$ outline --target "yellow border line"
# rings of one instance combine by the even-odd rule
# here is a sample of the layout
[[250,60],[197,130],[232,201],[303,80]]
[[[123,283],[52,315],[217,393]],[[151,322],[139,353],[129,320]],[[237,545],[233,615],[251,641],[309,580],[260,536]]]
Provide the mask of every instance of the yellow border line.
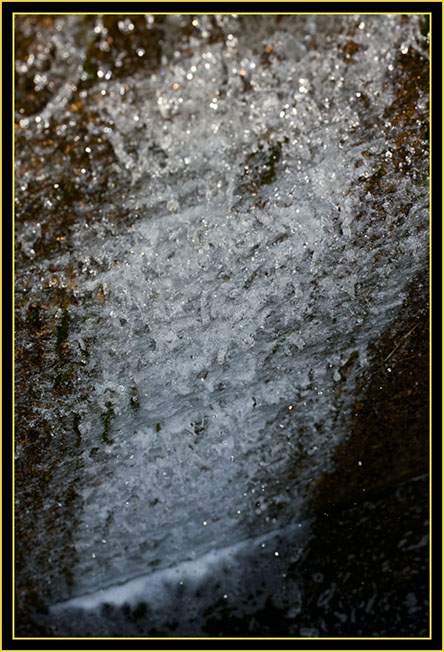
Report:
[[431,390],[432,384],[432,127],[432,22],[432,18],[429,12],[429,116],[429,146],[430,150],[429,155],[429,298],[430,302],[429,309],[429,628],[430,638],[432,635],[432,602],[433,598],[432,593],[432,489],[432,394]]
[[12,632],[15,633],[15,545],[15,442],[15,343],[15,17],[13,14],[12,19],[12,26],[13,30],[12,39],[12,88],[13,94],[12,117],[12,235],[12,274],[13,278],[12,289],[12,386],[12,434],[13,438],[12,445],[12,460],[13,464],[12,489],[12,513],[13,517],[12,530],[12,549],[13,553],[12,576],[13,590],[12,613]]
[[[271,12],[261,13],[239,12],[234,15],[376,15],[380,16],[399,15],[429,16],[429,114],[430,121],[429,143],[430,147],[429,162],[429,262],[430,270],[429,279],[430,315],[429,350],[429,543],[429,597],[430,601],[429,618],[429,637],[241,637],[79,637],[15,637],[15,593],[14,589],[15,569],[15,521],[14,517],[15,475],[15,388],[14,384],[15,374],[15,249],[15,144],[15,22],[15,16],[54,15],[123,15],[119,12],[12,12],[13,33],[12,38],[12,85],[13,95],[12,128],[12,158],[13,162],[12,191],[12,268],[13,275],[12,292],[12,367],[13,374],[12,397],[13,417],[12,421],[13,443],[13,494],[12,499],[13,521],[12,525],[13,545],[13,556],[12,577],[13,581],[12,640],[175,640],[319,640],[432,640],[432,634],[432,570],[432,550],[431,546],[432,522],[431,506],[432,480],[431,395],[431,342],[432,326],[431,322],[432,310],[432,289],[431,266],[432,262],[431,215],[431,205],[432,185],[431,181],[432,165],[432,121],[431,116],[432,82],[431,72],[432,64],[432,12],[423,13],[419,12],[353,12]],[[180,15],[220,15],[221,12],[180,12]],[[154,12],[147,15],[179,15],[168,12]],[[131,12],[126,15],[145,15],[147,12]],[[0,0],[3,5],[15,0]],[[438,0],[431,0],[435,4],[444,4]],[[121,0],[107,0],[112,3]],[[0,349],[0,363],[3,357]],[[416,2],[416,0],[407,0],[407,2]],[[0,16],[0,25],[2,25],[2,16]],[[0,233],[0,245],[3,239]],[[52,3],[57,0],[47,0]],[[402,0],[393,0],[398,3]],[[0,269],[0,280],[2,274]]]
[[[159,16],[172,15],[179,15],[183,16],[188,15],[199,16],[220,15],[220,12],[180,12],[173,14],[169,12],[131,12],[127,14],[123,14],[120,12],[24,12],[14,12],[12,16],[36,16],[40,15],[45,16],[55,15],[59,16],[84,15],[102,16],[121,15],[133,16],[146,15]],[[232,15],[241,16],[248,15],[261,16],[265,15],[276,16],[287,16],[300,15],[315,16],[313,15],[326,16],[334,15],[341,16],[384,16],[395,15],[424,16],[429,14],[421,12],[358,12],[301,12],[296,14],[293,12],[239,12],[235,14],[221,14],[224,15]],[[55,2],[55,0],[46,0],[50,2]],[[118,0],[109,0],[113,2]]]
[[[2,301],[0,303],[0,334],[3,344],[3,323],[2,319],[3,313],[2,307],[3,307],[3,282],[2,266],[0,266],[0,272],[1,288],[0,293]],[[3,72],[3,62],[2,51],[0,54],[0,64],[1,68],[0,77],[0,82],[3,82],[2,70]],[[3,234],[0,228],[0,244],[1,250],[3,253]],[[2,365],[3,359],[3,348],[1,345],[0,350],[0,362]],[[0,107],[2,106],[1,102],[2,98],[2,83],[0,83]],[[3,579],[3,564],[0,567],[0,579]],[[0,519],[0,538],[2,535],[2,519]],[[0,380],[0,388],[3,389],[3,376]],[[3,415],[3,399],[2,401],[0,411]],[[0,146],[2,146],[2,135],[0,132]],[[0,173],[2,170],[2,161],[0,157]],[[0,461],[3,461],[2,451],[0,451]],[[0,26],[2,29],[2,16],[0,16]],[[2,178],[2,182],[1,186],[3,191],[3,175]],[[2,489],[0,489],[0,494],[3,498]],[[1,507],[1,513],[3,517],[3,512]],[[0,502],[3,506],[3,501]],[[3,216],[3,210],[2,212],[2,218]],[[1,107],[0,112],[1,114]]]
[[324,640],[405,640],[409,641],[420,640],[431,640],[431,637],[409,637],[404,637],[315,637],[226,637],[14,637],[13,640],[175,640],[249,640]]

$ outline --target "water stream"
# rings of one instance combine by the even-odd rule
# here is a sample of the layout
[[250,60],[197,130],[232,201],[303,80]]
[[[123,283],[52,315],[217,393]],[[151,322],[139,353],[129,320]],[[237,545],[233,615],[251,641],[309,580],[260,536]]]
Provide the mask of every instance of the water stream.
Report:
[[[202,588],[189,609],[201,614],[215,597],[234,596],[239,613],[254,613],[281,585],[286,567],[297,559],[309,532],[309,496],[313,483],[332,467],[332,454],[348,432],[358,382],[369,367],[369,345],[395,322],[410,280],[428,265],[427,92],[413,80],[419,66],[426,70],[428,51],[421,17],[379,16],[169,16],[20,18],[17,60],[16,209],[16,295],[19,350],[25,351],[17,366],[18,413],[24,415],[16,446],[16,468],[26,467],[31,445],[44,447],[36,462],[41,503],[30,509],[22,475],[16,492],[19,526],[26,530],[31,518],[37,543],[18,573],[37,586],[49,611],[39,617],[59,635],[115,635],[110,614],[96,615],[103,604],[149,604],[151,624],[164,617],[183,585]],[[245,595],[245,575],[252,559],[263,568],[264,585],[254,600]],[[204,635],[204,624],[191,627],[184,611],[178,633]],[[297,614],[300,597],[295,584],[285,606]],[[20,434],[32,426],[39,432],[37,444]],[[128,623],[122,634],[135,633]]]

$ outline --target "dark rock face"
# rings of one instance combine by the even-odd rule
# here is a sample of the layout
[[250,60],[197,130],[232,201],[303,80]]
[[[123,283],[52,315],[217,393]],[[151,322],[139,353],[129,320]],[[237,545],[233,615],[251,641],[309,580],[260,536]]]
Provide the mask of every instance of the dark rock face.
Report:
[[[366,27],[360,17],[22,16],[16,17],[16,465],[16,636],[86,636],[427,637],[429,623],[429,333],[427,224],[428,174],[428,26],[422,17],[374,17]],[[52,605],[189,559],[187,555],[237,543],[248,536],[252,542],[199,581],[168,585],[169,603],[160,612],[152,595],[55,612]],[[378,64],[366,29],[390,36]],[[206,86],[192,88],[200,73],[214,91],[207,113],[201,108]],[[126,505],[140,505],[123,516],[119,496],[130,482]],[[130,431],[138,437],[139,466],[133,466]],[[217,214],[219,193],[226,193],[229,216]],[[174,420],[178,405],[188,445]],[[195,543],[189,543],[194,517],[198,526]],[[365,66],[374,67],[377,81],[365,76]],[[96,545],[103,543],[103,560],[96,561]],[[198,478],[205,489],[197,501]],[[229,409],[240,396],[244,406]],[[211,539],[209,524],[220,534]]]
[[[286,576],[275,595],[285,593],[294,599],[278,603],[271,595],[265,606],[249,618],[239,618],[235,610],[224,604],[217,604],[209,611],[205,631],[207,636],[314,637],[397,637],[428,636],[429,593],[428,542],[428,482],[426,476],[400,484],[372,497],[371,501],[363,500],[319,515],[312,527],[312,535],[302,559],[286,570]],[[294,598],[296,585],[299,589],[302,601]]]
[[328,510],[344,503],[365,498],[369,492],[382,491],[410,478],[429,473],[429,315],[427,295],[428,277],[424,275],[414,279],[395,325],[374,344],[374,365],[367,378],[363,379],[361,394],[354,407],[353,424],[350,437],[335,450],[335,470],[321,477],[315,492],[314,503],[316,508]]
[[[374,346],[374,366],[362,386],[361,395],[355,406],[351,436],[335,450],[335,469],[321,478],[314,492],[313,506],[319,513],[313,529],[314,537],[302,566],[307,576],[307,618],[317,612],[321,633],[339,636],[429,636],[429,316],[427,296],[428,277],[422,276],[414,280],[396,324]],[[320,580],[312,582],[316,567]]]

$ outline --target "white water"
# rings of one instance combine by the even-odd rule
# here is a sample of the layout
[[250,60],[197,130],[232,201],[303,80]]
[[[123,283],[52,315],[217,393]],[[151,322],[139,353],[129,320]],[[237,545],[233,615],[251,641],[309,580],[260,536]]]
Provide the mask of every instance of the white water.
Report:
[[[285,540],[292,539],[292,563],[298,559],[310,524],[306,521],[276,532],[272,532],[259,538],[243,541],[229,547],[213,549],[197,559],[181,563],[110,587],[54,605],[50,611],[56,615],[61,614],[68,609],[94,610],[106,603],[115,606],[136,605],[141,602],[148,602],[161,615],[168,607],[172,596],[179,588],[191,594],[206,584],[210,578],[223,577],[225,588],[229,593],[221,591],[212,595],[212,600],[223,599],[233,601],[246,588],[237,582],[238,574],[245,572],[243,565],[246,559],[259,558],[261,563],[263,576],[269,579],[279,575],[282,565],[281,554],[286,547]],[[269,594],[265,591],[253,601],[250,597],[249,611],[253,612],[262,606]],[[287,555],[283,564],[288,564],[289,560]]]
[[[393,144],[384,112],[394,100],[391,74],[400,48],[416,47],[414,23],[401,27],[398,17],[299,17],[292,29],[255,19],[241,29],[237,17],[218,18],[225,40],[209,44],[203,16],[189,48],[176,47],[167,35],[180,27],[181,17],[170,16],[164,26],[167,44],[161,68],[153,73],[95,84],[84,99],[95,105],[103,126],[91,123],[88,130],[110,142],[118,161],[110,171],[109,196],[75,210],[98,214],[97,222],[74,233],[75,259],[81,263],[74,323],[68,344],[89,350],[82,369],[90,387],[88,398],[76,407],[83,446],[81,480],[76,489],[83,501],[73,538],[77,557],[74,578],[70,605],[91,608],[103,599],[120,602],[140,598],[159,577],[171,579],[170,567],[184,569],[213,569],[219,551],[301,520],[311,482],[330,468],[332,452],[346,434],[356,380],[367,366],[368,346],[394,321],[408,283],[427,258],[427,194],[391,163]],[[374,161],[383,158],[397,189],[384,200],[385,217],[378,215],[359,178],[374,175]],[[130,227],[115,230],[106,216],[120,211],[135,216]],[[399,223],[396,209],[409,195],[412,206],[406,221]],[[360,46],[351,63],[339,51],[351,39]],[[34,234],[29,230],[20,235],[23,251],[31,256]],[[64,101],[50,106],[53,116],[64,112]],[[369,98],[369,107],[362,109],[360,96]],[[124,186],[115,185],[120,170]],[[61,469],[59,483],[67,482]],[[40,117],[47,121],[49,108]]]

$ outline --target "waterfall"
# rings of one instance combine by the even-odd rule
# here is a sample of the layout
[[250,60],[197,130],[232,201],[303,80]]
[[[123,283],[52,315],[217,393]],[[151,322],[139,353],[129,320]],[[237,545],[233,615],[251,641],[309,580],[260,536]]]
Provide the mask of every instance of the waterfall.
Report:
[[[50,67],[35,73],[32,111],[28,115],[21,85],[17,85],[16,185],[17,317],[46,348],[42,364],[18,363],[17,382],[34,386],[33,415],[21,407],[25,423],[44,421],[49,444],[38,464],[48,477],[34,522],[44,563],[29,566],[35,584],[44,584],[49,615],[40,617],[59,635],[113,635],[117,608],[144,603],[154,624],[165,616],[183,591],[194,618],[217,598],[254,614],[281,585],[287,567],[299,559],[310,533],[310,495],[318,480],[333,468],[333,452],[347,437],[359,386],[371,363],[371,346],[396,321],[410,282],[428,265],[428,192],[427,89],[419,85],[407,100],[401,95],[411,70],[428,64],[420,17],[380,16],[139,16],[62,16],[40,23],[22,16],[17,28],[34,38],[35,56]],[[253,558],[263,568],[264,588],[248,600],[244,584]],[[19,78],[34,73],[30,59],[19,53],[16,62]],[[27,464],[29,440],[18,438],[15,464]],[[296,615],[302,596],[296,583],[286,599]],[[203,636],[203,624],[175,630]]]

